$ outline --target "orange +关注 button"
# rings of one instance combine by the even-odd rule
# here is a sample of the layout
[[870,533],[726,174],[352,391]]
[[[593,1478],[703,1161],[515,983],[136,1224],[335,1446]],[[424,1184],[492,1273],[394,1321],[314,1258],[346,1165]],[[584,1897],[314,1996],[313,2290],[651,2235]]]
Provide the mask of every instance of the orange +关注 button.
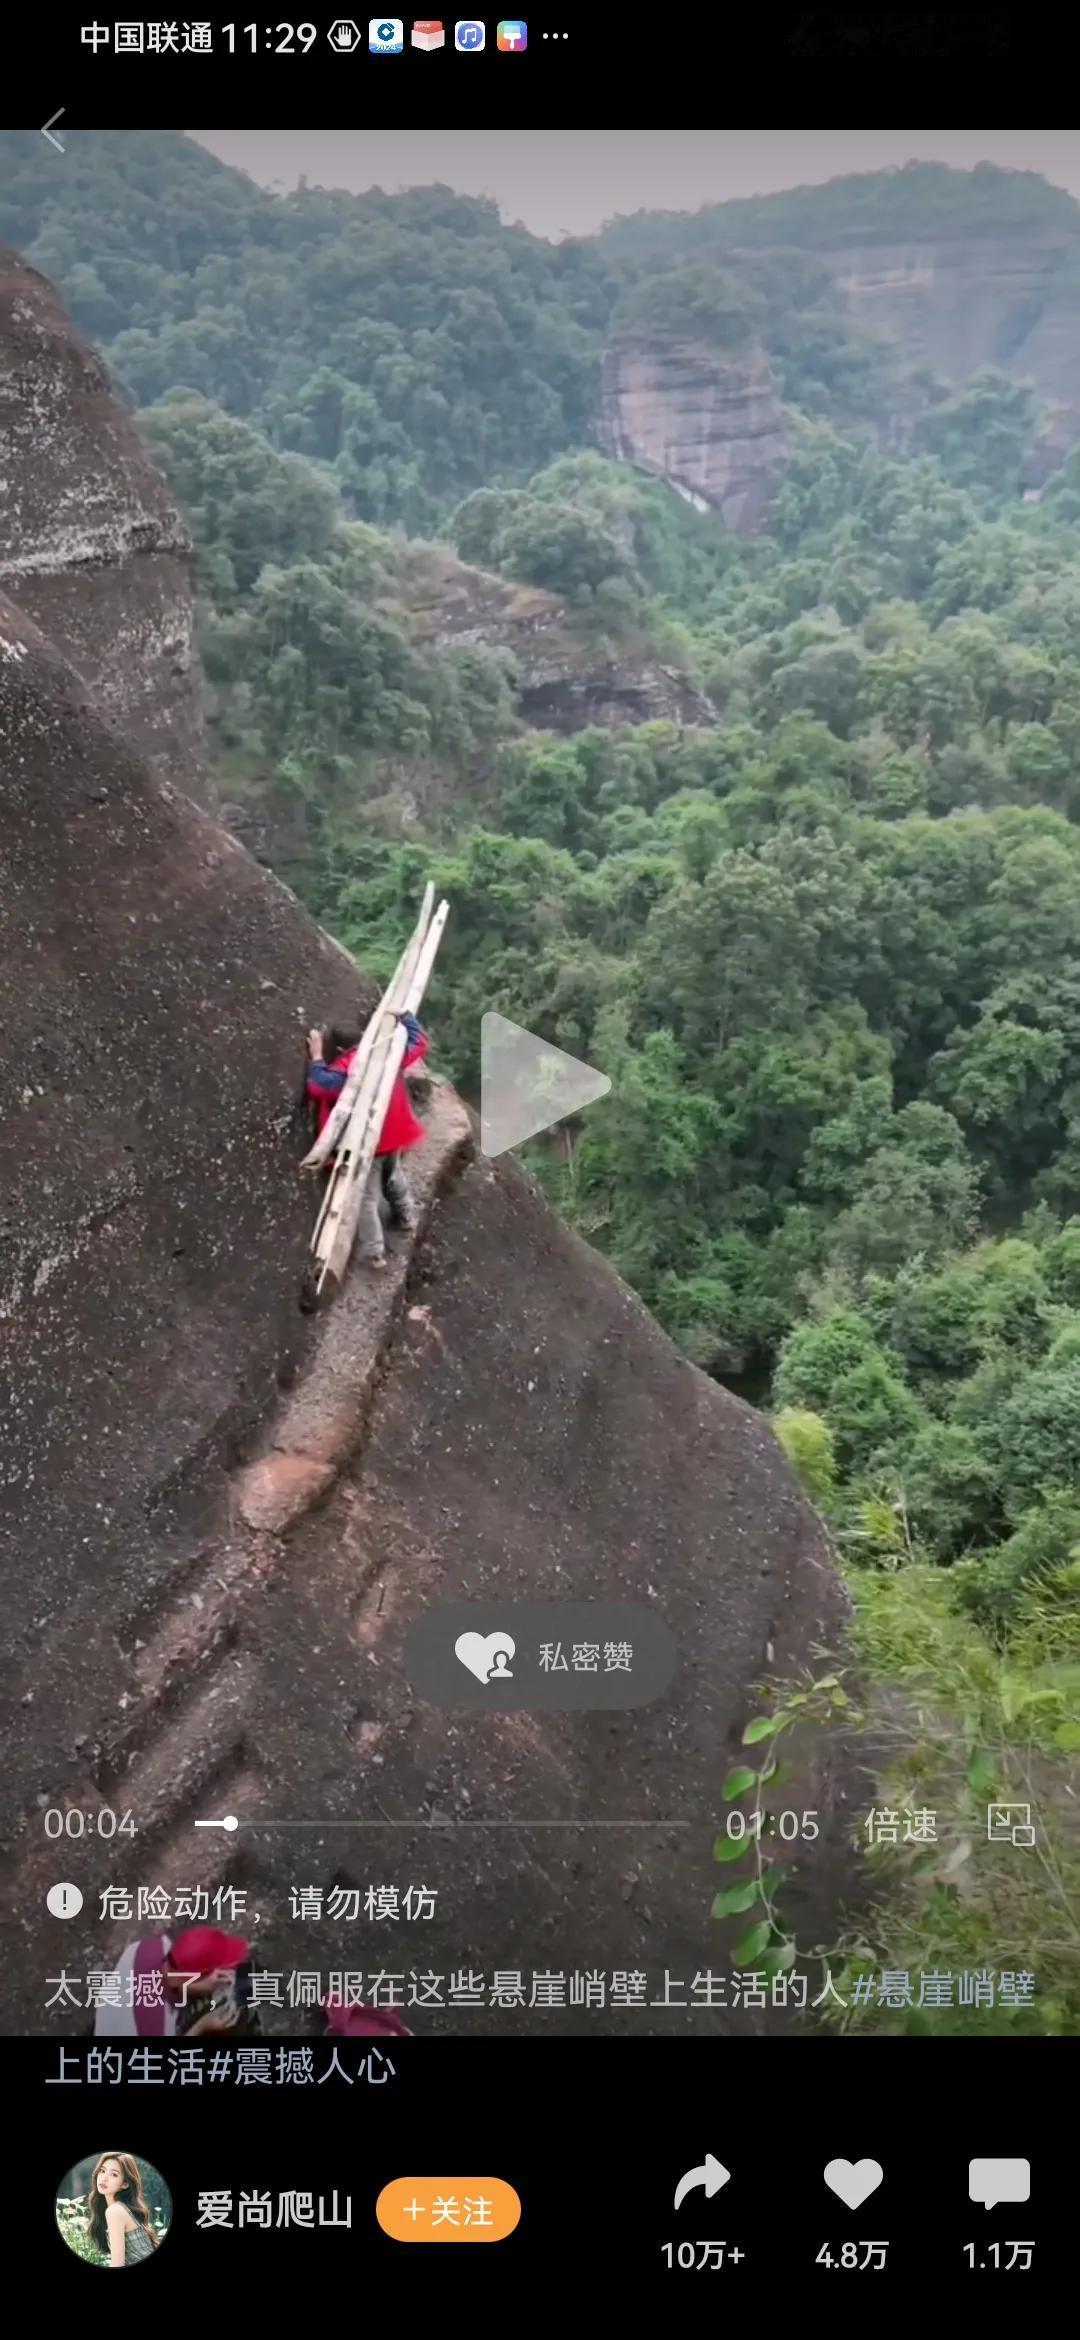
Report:
[[505,2239],[516,2229],[521,2216],[521,2202],[513,2187],[498,2178],[401,2178],[384,2186],[376,2202],[378,2224],[391,2238],[408,2243],[489,2242]]

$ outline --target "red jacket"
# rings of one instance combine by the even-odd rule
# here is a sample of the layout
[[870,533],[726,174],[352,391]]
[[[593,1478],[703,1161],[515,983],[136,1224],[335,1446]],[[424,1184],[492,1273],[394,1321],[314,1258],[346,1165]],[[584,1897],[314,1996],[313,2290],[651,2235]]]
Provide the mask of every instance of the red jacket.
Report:
[[[403,1076],[404,1071],[427,1055],[428,1036],[416,1027],[419,1037],[408,1045],[392,1094],[376,1149],[376,1156],[407,1150],[420,1142],[425,1134],[413,1111]],[[321,1133],[340,1094],[356,1051],[352,1049],[338,1056],[329,1067],[320,1062],[310,1065],[307,1086],[308,1095],[314,1099],[318,1108],[318,1128]]]

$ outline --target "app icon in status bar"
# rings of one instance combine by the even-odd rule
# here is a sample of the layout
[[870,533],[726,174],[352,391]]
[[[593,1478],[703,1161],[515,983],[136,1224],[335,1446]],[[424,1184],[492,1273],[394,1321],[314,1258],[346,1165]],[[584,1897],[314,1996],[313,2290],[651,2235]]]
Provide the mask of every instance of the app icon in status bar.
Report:
[[516,53],[525,51],[527,47],[527,23],[522,20],[505,20],[498,23],[497,31],[497,46],[500,51]]
[[404,30],[402,20],[382,19],[369,20],[369,51],[375,54],[402,54],[404,43]]
[[423,51],[430,52],[443,48],[445,44],[445,28],[440,20],[418,20],[413,23],[411,31],[411,45]]
[[484,49],[486,40],[485,24],[476,20],[458,20],[455,24],[455,48],[459,51],[470,53],[478,53]]

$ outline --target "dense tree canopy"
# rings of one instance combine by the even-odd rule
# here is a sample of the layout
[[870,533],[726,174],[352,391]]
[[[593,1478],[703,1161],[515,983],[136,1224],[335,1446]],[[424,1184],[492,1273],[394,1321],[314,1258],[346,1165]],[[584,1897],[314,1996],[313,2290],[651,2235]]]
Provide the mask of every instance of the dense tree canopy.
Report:
[[688,214],[649,214],[615,222],[598,238],[551,244],[501,220],[492,201],[462,198],[443,186],[358,196],[307,186],[273,197],[178,134],[81,132],[66,156],[62,185],[31,137],[0,132],[0,234],[53,279],[137,406],[154,405],[177,390],[195,394],[256,425],[274,446],[331,468],[350,516],[420,532],[441,524],[454,504],[490,485],[520,486],[567,450],[587,447],[593,434],[604,344],[611,330],[687,339],[733,353],[759,341],[784,397],[807,414],[873,427],[889,403],[903,407],[950,478],[1010,493],[1025,444],[1025,396],[998,374],[960,390],[907,372],[887,345],[854,321],[828,268],[805,247],[929,235],[1050,237],[1053,268],[1080,271],[1076,205],[1033,174],[922,165]]
[[287,198],[271,197],[179,135],[82,133],[69,151],[62,190],[41,169],[31,141],[14,132],[0,135],[0,232],[58,284],[79,323],[99,342],[134,404],[148,407],[177,389],[195,393],[260,428],[275,446],[331,467],[355,517],[423,529],[464,494],[494,477],[517,482],[568,446],[584,443],[597,394],[602,336],[618,284],[593,245],[553,245],[500,222],[495,205],[436,186],[397,196],[349,196],[303,185]]
[[914,236],[941,239],[961,234],[979,239],[1022,238],[1029,240],[1055,230],[1063,239],[1076,233],[1074,200],[1039,175],[979,163],[971,172],[929,162],[911,162],[901,169],[838,177],[824,184],[702,207],[697,213],[641,213],[611,222],[600,240],[613,253],[636,252],[646,240],[658,254],[686,254],[714,244],[737,249],[758,245],[823,246],[898,240]]
[[[444,1061],[473,1089],[480,1013],[492,1004],[610,1071],[612,1102],[581,1125],[572,1158],[540,1161],[554,1195],[707,1370],[750,1380],[825,1441],[836,1517],[873,1521],[887,1548],[899,1515],[920,1548],[956,1568],[962,1600],[1000,1624],[1027,1578],[1069,1560],[1080,1431],[1080,871],[1080,652],[1057,616],[1080,591],[1080,557],[1054,508],[999,510],[1001,480],[949,485],[942,462],[999,407],[999,384],[952,401],[941,453],[899,462],[814,424],[793,459],[769,536],[749,547],[592,453],[564,456],[519,488],[478,489],[453,514],[453,539],[468,558],[559,589],[584,610],[618,579],[637,633],[669,640],[674,618],[687,667],[725,707],[721,728],[586,729],[561,740],[520,730],[508,661],[473,646],[420,655],[385,538],[348,518],[328,478],[204,399],[175,394],[144,417],[197,529],[207,602],[204,638],[226,775],[243,791],[298,792],[305,811],[290,875],[363,957],[390,965],[417,886],[429,868],[455,900],[434,1007]],[[386,756],[456,765],[459,791],[403,845],[376,818]]]

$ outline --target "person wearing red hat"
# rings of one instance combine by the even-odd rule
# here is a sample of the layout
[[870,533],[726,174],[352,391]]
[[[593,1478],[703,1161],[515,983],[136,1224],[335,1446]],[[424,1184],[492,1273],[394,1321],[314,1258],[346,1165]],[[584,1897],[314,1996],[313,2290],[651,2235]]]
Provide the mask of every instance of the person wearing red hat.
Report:
[[194,1926],[173,1938],[163,1935],[128,1944],[112,1970],[120,1976],[119,2005],[99,2004],[95,2012],[94,2036],[141,2037],[207,2036],[235,2030],[242,2017],[246,2000],[244,1972],[251,1958],[249,1942],[210,1926]]

